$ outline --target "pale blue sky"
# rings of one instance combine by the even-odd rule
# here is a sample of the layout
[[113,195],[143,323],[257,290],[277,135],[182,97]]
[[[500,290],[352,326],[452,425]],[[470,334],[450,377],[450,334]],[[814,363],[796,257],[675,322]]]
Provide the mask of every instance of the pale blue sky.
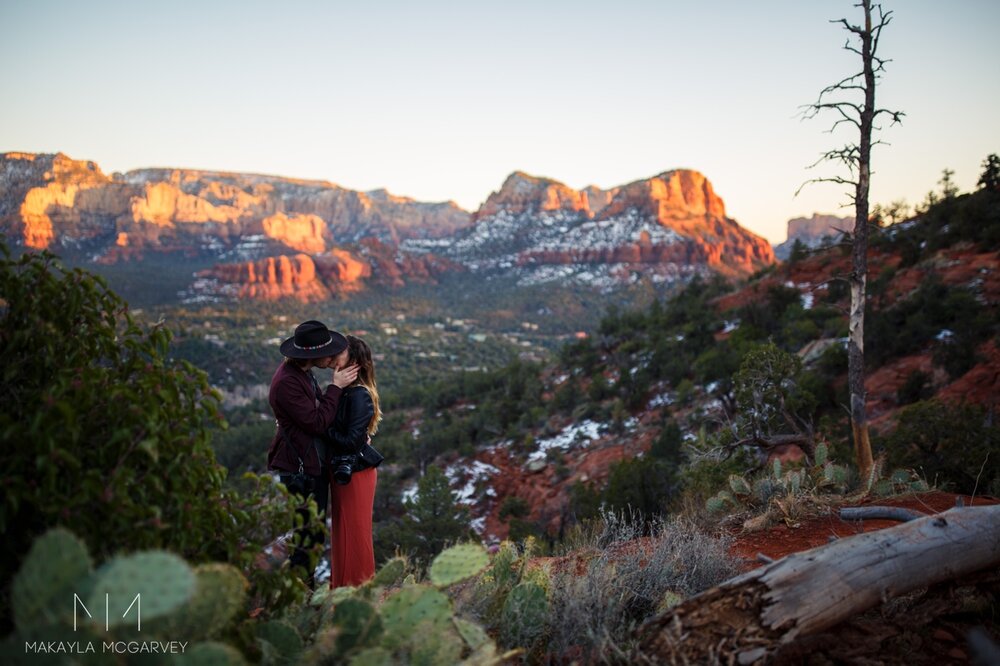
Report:
[[[592,184],[607,188],[678,167],[699,169],[709,177],[735,220],[776,243],[784,239],[787,218],[816,212],[848,214],[845,195],[836,186],[816,185],[793,197],[819,152],[839,141],[825,132],[833,119],[800,121],[798,106],[811,102],[822,87],[858,69],[856,57],[841,49],[847,33],[828,20],[860,17],[851,0],[542,2],[302,2],[187,2],[0,0],[0,91],[0,151],[64,152],[75,158],[95,160],[107,173],[152,165],[256,172],[326,180],[360,191],[379,188],[425,201],[453,200],[473,211],[514,169],[551,177],[577,188]],[[949,167],[962,191],[974,188],[985,155],[1000,151],[1000,3],[993,0],[900,0],[884,4],[895,16],[884,34],[880,53],[891,60],[876,100],[883,106],[906,111],[905,123],[881,134],[893,145],[875,150],[872,200],[918,203]]]

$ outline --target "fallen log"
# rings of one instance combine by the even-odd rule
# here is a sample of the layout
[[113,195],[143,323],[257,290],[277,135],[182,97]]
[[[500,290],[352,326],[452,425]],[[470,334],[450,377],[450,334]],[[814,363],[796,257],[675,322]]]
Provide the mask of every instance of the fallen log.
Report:
[[879,520],[891,520],[901,522],[906,522],[924,517],[928,514],[904,508],[883,506],[873,506],[869,507],[852,507],[842,508],[839,513],[840,519],[846,521]]
[[941,514],[913,520],[894,527],[844,538],[808,551],[796,553],[739,576],[687,600],[640,627],[636,661],[673,664],[735,663],[744,665],[767,662],[779,649],[802,637],[817,634],[884,601],[921,588],[1000,565],[1000,505],[983,507],[955,508]]

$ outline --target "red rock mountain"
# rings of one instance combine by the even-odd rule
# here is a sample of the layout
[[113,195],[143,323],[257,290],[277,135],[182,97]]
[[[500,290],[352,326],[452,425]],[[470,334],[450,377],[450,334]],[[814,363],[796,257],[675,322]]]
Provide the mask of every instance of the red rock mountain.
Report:
[[675,170],[607,190],[591,186],[578,191],[554,180],[516,172],[508,177],[499,191],[493,193],[474,216],[475,225],[457,245],[455,252],[491,266],[520,265],[621,264],[634,267],[664,265],[688,268],[701,267],[729,274],[747,274],[775,261],[769,242],[744,229],[726,215],[724,203],[705,176],[693,170]]
[[[193,292],[212,290],[239,297],[319,299],[354,290],[367,283],[399,286],[409,280],[432,281],[445,272],[463,269],[509,271],[522,283],[578,279],[606,289],[644,276],[661,283],[682,280],[705,271],[743,276],[775,260],[769,244],[730,219],[707,177],[693,170],[675,170],[607,190],[592,186],[578,191],[556,181],[516,172],[472,215],[450,203],[421,203],[380,190],[362,193],[328,183],[260,175],[177,169],[145,169],[107,176],[92,162],[78,161],[61,154],[0,153],[0,228],[15,247],[50,249],[98,262],[138,261],[154,253],[171,253],[218,265],[199,275]],[[378,244],[358,245],[373,238]]]
[[192,291],[193,296],[223,295],[232,297],[269,300],[291,298],[305,302],[321,301],[360,291],[370,284],[389,287],[400,287],[407,283],[435,284],[443,273],[464,271],[463,266],[430,254],[412,256],[397,252],[395,247],[370,237],[361,242],[355,252],[337,248],[310,256],[304,253],[273,256],[254,261],[218,265],[198,273]]
[[36,249],[58,246],[64,249],[80,247],[106,262],[140,257],[149,252],[179,252],[189,255],[216,255],[230,251],[240,255],[264,255],[290,251],[319,254],[333,247],[371,237],[397,244],[401,239],[446,237],[469,223],[469,214],[453,203],[421,203],[380,190],[368,193],[352,191],[329,183],[259,175],[174,169],[145,169],[107,176],[92,162],[76,161],[62,154],[0,153],[0,229],[17,244]]

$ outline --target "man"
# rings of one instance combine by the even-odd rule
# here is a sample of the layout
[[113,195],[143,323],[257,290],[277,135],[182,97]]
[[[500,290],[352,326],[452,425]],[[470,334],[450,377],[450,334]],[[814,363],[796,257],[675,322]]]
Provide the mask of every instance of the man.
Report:
[[[294,335],[281,344],[280,351],[285,358],[273,376],[269,393],[269,402],[276,420],[277,431],[268,450],[267,465],[269,470],[278,472],[282,483],[292,492],[315,499],[321,517],[325,518],[329,497],[324,436],[334,419],[342,390],[354,382],[358,372],[357,364],[345,368],[348,354],[346,337],[329,329],[319,321],[309,320],[296,327]],[[305,570],[305,578],[310,587],[314,586],[313,573],[308,552],[313,545],[324,541],[325,529],[312,530],[297,530],[293,538],[295,545],[290,561],[291,565]],[[313,373],[313,369],[333,370],[332,383],[322,390]],[[309,515],[303,508],[299,510],[304,519]]]

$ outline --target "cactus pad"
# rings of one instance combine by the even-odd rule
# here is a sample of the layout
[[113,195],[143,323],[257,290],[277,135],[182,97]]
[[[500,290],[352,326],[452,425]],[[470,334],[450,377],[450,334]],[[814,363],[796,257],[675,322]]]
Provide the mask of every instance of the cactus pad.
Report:
[[245,605],[248,583],[240,571],[231,565],[220,563],[198,565],[195,569],[195,592],[191,599],[183,606],[163,619],[162,628],[160,623],[155,623],[159,634],[175,637],[183,637],[196,640],[214,637],[223,630]]
[[247,663],[243,656],[234,648],[226,644],[215,642],[202,642],[192,646],[183,653],[175,656],[173,662],[179,666],[245,666]]
[[743,477],[735,474],[729,476],[729,486],[733,493],[734,493],[738,496],[747,496],[751,494],[751,487]]
[[405,572],[407,563],[406,559],[401,557],[394,557],[385,563],[379,570],[371,582],[372,585],[378,587],[384,587],[392,585],[398,582],[403,576]]
[[414,635],[419,624],[429,623],[429,631],[436,632],[443,629],[451,623],[451,603],[449,598],[435,588],[425,585],[415,585],[404,587],[387,598],[380,609],[384,631],[383,646],[393,649],[409,641]]
[[540,637],[546,626],[548,610],[548,602],[544,590],[536,584],[528,582],[521,582],[513,588],[507,598],[501,614],[501,634],[505,645],[512,646],[528,647]]
[[725,502],[717,495],[706,500],[705,508],[709,514],[714,515],[724,512],[726,508]]
[[364,649],[353,658],[349,662],[351,666],[393,666],[397,663],[390,652],[383,648],[379,647]]
[[908,484],[911,480],[911,476],[908,471],[901,469],[895,469],[890,477],[891,482],[898,485],[903,485]]
[[409,663],[415,666],[438,666],[442,664],[458,664],[465,645],[463,639],[459,636],[457,631],[450,623],[443,626],[439,626],[429,621],[423,621],[418,626],[414,637],[410,643],[410,654]]
[[[94,616],[92,623],[103,627],[107,620],[108,626],[133,625],[141,626],[141,621],[149,620],[170,614],[188,602],[195,590],[195,573],[181,557],[165,551],[146,551],[109,560],[94,573],[94,582],[88,598],[87,607]],[[106,618],[100,615],[107,605]]]
[[456,617],[452,620],[458,632],[470,649],[474,651],[491,641],[490,637],[480,625],[462,618]]
[[814,458],[814,464],[817,466],[824,466],[827,462],[829,458],[829,450],[826,442],[821,442],[815,447]]
[[336,641],[337,651],[342,654],[347,652],[356,647],[370,645],[382,634],[383,629],[381,620],[375,608],[367,602],[359,599],[347,599],[337,605],[332,617],[332,623],[341,629]]
[[298,662],[298,657],[301,653],[303,648],[302,640],[297,631],[287,621],[273,620],[261,624],[256,627],[255,633],[265,655],[270,655],[281,663],[294,664]]
[[50,530],[35,540],[25,558],[21,568],[13,579],[11,600],[15,625],[21,630],[51,623],[58,618],[72,617],[75,592],[85,597],[82,583],[91,571],[92,563],[84,542],[63,527]]
[[431,582],[440,587],[445,587],[476,575],[489,565],[489,556],[483,547],[478,544],[467,543],[454,546],[443,551],[432,562],[429,573]]

